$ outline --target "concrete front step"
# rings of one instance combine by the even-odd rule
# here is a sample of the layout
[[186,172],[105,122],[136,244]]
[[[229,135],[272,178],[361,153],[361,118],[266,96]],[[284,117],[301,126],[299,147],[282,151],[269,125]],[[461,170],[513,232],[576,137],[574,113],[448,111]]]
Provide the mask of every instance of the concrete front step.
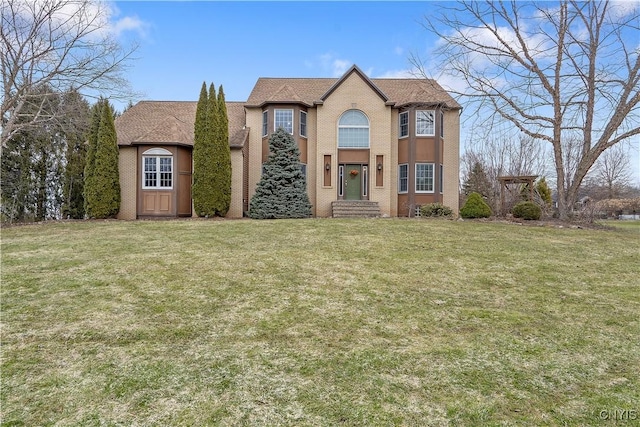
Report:
[[348,201],[336,201],[332,202],[332,216],[335,218],[346,218],[369,217],[380,217],[380,209],[377,202],[369,201],[354,201],[350,200]]

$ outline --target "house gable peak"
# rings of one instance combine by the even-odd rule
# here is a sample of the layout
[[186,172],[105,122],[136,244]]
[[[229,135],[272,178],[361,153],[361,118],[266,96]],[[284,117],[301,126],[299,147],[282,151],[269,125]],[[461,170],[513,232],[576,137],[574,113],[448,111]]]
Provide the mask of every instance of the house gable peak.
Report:
[[354,64],[330,87],[320,99],[317,103],[322,104],[336,89],[354,73],[358,75],[387,105],[394,105],[394,102],[390,101],[387,95],[376,85],[372,81],[358,66]]

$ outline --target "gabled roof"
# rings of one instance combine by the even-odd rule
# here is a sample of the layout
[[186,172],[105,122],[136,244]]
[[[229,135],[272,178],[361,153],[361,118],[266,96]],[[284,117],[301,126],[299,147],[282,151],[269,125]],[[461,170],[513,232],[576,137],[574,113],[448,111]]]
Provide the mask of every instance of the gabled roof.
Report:
[[[193,146],[194,128],[197,101],[142,101],[127,110],[124,114],[116,119],[115,124],[119,146],[153,144],[178,145]],[[244,128],[245,122],[243,102],[227,102],[226,104],[229,121],[229,145],[235,148],[242,147],[248,134],[248,129]]]
[[310,107],[321,103],[347,78],[353,73],[358,73],[381,98],[388,105],[399,107],[412,104],[427,105],[440,105],[446,108],[455,109],[462,108],[435,80],[429,79],[407,78],[397,78],[393,79],[379,78],[369,79],[355,64],[341,78],[259,78],[256,83],[245,105],[249,107],[262,107],[268,104],[298,104]]
[[[314,105],[314,101],[319,101],[322,96],[331,86],[337,80],[333,78],[259,78],[256,83],[245,105],[248,107],[261,107],[270,103],[286,104],[287,103],[300,104],[310,107]],[[283,90],[286,86],[287,90]]]
[[[321,102],[324,102],[331,94],[336,89],[352,74],[356,74],[360,76],[371,88],[375,92],[376,92],[385,103],[389,103],[389,100],[385,94],[355,65],[353,65],[348,71],[344,73],[342,77],[337,80],[327,91],[320,99]],[[391,102],[390,105],[394,105]]]

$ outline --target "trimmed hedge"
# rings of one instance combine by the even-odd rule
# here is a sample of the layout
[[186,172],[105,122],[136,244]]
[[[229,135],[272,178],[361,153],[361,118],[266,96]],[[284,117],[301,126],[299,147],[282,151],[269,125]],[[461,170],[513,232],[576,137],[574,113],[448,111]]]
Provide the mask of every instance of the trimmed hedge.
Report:
[[469,196],[464,205],[460,211],[460,215],[464,218],[487,218],[492,215],[492,211],[488,204],[484,201],[482,197],[479,193],[473,192]]
[[539,220],[542,213],[541,209],[538,205],[533,202],[529,201],[523,201],[515,205],[512,209],[512,213],[515,218],[521,218],[525,220]]

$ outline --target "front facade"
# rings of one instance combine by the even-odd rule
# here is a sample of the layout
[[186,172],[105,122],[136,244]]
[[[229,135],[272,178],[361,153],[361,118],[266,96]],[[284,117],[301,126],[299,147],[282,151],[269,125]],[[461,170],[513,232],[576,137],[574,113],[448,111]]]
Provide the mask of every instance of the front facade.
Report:
[[[334,202],[342,200],[357,201],[364,200],[376,203],[382,216],[412,216],[421,204],[440,202],[458,212],[458,199],[460,106],[435,81],[423,79],[369,79],[358,67],[354,66],[339,79],[287,78],[259,78],[246,103],[227,103],[232,166],[232,206],[227,217],[240,219],[247,210],[269,153],[268,138],[280,126],[292,134],[300,149],[302,167],[306,174],[308,193],[314,217],[332,217]],[[125,219],[161,216],[192,216],[191,185],[193,134],[196,102],[141,102],[128,110],[116,122],[120,152],[120,166],[122,201],[119,217]]]

